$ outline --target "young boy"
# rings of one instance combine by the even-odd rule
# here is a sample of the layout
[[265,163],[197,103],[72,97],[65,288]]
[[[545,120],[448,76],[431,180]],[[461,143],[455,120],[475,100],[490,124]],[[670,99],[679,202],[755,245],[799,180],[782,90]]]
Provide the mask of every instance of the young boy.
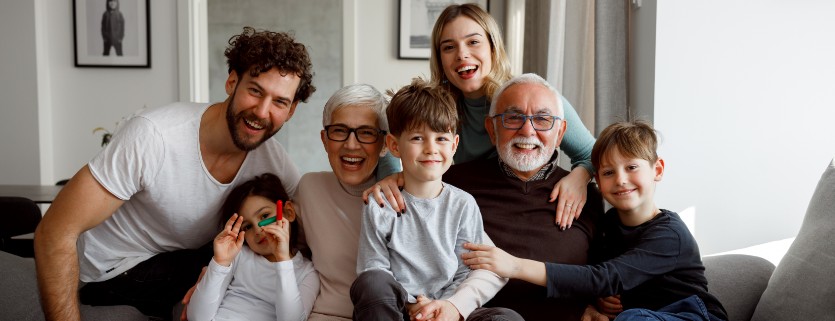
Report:
[[614,207],[604,215],[601,229],[603,233],[597,254],[605,261],[595,265],[569,265],[538,262],[514,257],[495,247],[472,244],[465,245],[471,252],[463,255],[469,267],[491,270],[504,277],[515,278],[547,287],[547,294],[552,297],[581,296],[592,298],[619,295],[624,310],[615,320],[727,320],[726,312],[720,302],[708,291],[704,271],[696,241],[678,215],[668,210],[658,209],[653,200],[656,185],[663,177],[664,161],[656,155],[657,139],[654,129],[645,122],[615,123],[603,130],[593,148],[591,161],[597,170],[596,177],[603,197]]
[[[357,267],[358,276],[351,289],[351,298],[354,305],[354,320],[394,320],[425,319],[431,315],[420,315],[420,309],[434,300],[441,300],[443,308],[430,316],[456,319],[473,315],[497,315],[506,313],[510,319],[520,319],[515,312],[504,309],[476,309],[478,305],[471,302],[487,302],[506,281],[487,271],[471,271],[459,257],[465,252],[462,245],[467,242],[491,242],[484,233],[480,211],[473,197],[460,189],[442,182],[441,177],[450,166],[458,144],[458,119],[454,100],[446,90],[430,86],[420,79],[416,79],[410,84],[400,89],[392,98],[386,112],[390,131],[386,138],[387,147],[393,155],[401,159],[405,184],[402,192],[406,206],[405,211],[396,213],[390,203],[381,207],[377,201],[369,201],[363,212]],[[492,293],[490,297],[470,300],[483,293]],[[480,282],[465,282],[465,279],[483,278]],[[493,282],[482,282],[485,278]]]

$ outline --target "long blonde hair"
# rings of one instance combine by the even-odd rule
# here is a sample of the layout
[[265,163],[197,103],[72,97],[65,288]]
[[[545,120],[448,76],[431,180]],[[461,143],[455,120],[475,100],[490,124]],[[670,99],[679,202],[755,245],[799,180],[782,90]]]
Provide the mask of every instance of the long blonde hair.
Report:
[[492,69],[486,77],[484,85],[486,95],[489,99],[500,85],[511,78],[510,65],[505,49],[499,27],[495,20],[483,9],[475,4],[470,3],[459,5],[450,5],[439,16],[432,30],[430,63],[431,75],[431,85],[441,86],[449,90],[459,99],[463,95],[461,90],[451,85],[444,74],[440,54],[440,38],[444,26],[456,18],[463,15],[473,20],[484,29],[490,42],[492,65]]

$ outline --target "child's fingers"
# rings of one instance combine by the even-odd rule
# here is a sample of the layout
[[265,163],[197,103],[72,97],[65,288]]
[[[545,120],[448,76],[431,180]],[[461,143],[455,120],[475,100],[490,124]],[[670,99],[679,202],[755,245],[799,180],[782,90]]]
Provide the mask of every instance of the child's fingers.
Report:
[[224,231],[230,232],[228,231],[230,231],[237,220],[239,216],[237,213],[235,213],[228,219],[224,227]]
[[240,248],[242,246],[245,239],[245,235],[246,231],[243,231],[239,233],[237,238],[236,241],[236,246]]
[[240,233],[239,234],[242,224],[243,220],[243,216],[238,216],[237,219],[236,219],[231,231],[234,234],[239,235]]
[[484,244],[470,243],[463,243],[463,247],[471,251],[484,251],[489,250],[493,248],[493,246],[488,245]]

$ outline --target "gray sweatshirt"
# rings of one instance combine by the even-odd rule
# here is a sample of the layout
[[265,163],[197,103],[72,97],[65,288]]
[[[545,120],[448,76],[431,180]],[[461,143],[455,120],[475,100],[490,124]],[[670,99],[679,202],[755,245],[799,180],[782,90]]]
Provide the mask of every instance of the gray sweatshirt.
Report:
[[369,200],[363,211],[362,224],[357,265],[357,274],[376,269],[390,272],[409,294],[409,302],[415,302],[415,296],[422,294],[431,299],[446,299],[453,295],[456,289],[471,271],[462,261],[461,256],[466,250],[461,246],[467,242],[493,245],[484,232],[481,215],[477,204],[471,195],[451,185],[444,183],[440,195],[432,199],[421,199],[402,190],[407,212],[399,217],[388,203],[383,209],[374,200]]

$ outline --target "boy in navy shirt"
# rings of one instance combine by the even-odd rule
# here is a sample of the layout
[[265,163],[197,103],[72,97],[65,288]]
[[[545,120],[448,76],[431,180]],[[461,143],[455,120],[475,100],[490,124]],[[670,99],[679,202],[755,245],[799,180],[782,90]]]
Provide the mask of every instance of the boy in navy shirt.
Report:
[[[517,258],[496,247],[477,244],[464,244],[471,252],[463,255],[466,264],[475,269],[487,269],[501,276],[519,279],[546,287],[549,297],[606,297],[619,295],[624,310],[614,320],[727,320],[727,315],[721,303],[708,291],[697,243],[677,213],[657,208],[654,202],[655,186],[663,177],[664,161],[656,155],[657,139],[654,129],[646,122],[615,123],[604,130],[593,147],[592,162],[597,171],[596,178],[603,196],[613,207],[603,218],[600,247],[597,252],[603,260],[594,265],[572,265],[540,262]],[[610,314],[618,312],[603,310]]]

